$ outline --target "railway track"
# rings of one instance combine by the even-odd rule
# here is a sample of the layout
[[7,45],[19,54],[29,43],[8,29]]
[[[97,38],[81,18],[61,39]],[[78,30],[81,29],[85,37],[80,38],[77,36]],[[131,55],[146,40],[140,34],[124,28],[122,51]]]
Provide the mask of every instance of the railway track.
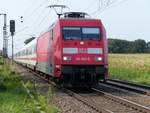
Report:
[[29,69],[28,71],[32,73],[36,76],[39,77],[48,83],[52,85],[57,88],[58,88],[69,95],[70,96],[85,104],[86,105],[99,113],[113,113],[113,112],[107,109],[102,108],[93,101],[92,102],[87,99],[86,99],[80,95],[72,91],[57,85],[53,82],[49,80],[48,81],[45,77],[39,76],[41,75]]
[[142,85],[137,84],[123,81],[119,80],[108,79],[106,83],[107,84],[113,86],[114,86],[128,90],[143,94],[149,96],[150,96],[150,86]]
[[[111,110],[104,107],[99,107],[102,105],[100,104],[99,104],[95,101],[94,100],[90,100],[90,99],[83,96],[78,93],[75,93],[75,92],[59,86],[55,84],[55,83],[51,81],[46,79],[46,77],[40,75],[40,74],[33,71],[29,69],[28,70],[29,72],[38,77],[39,77],[48,83],[61,90],[62,90],[70,96],[74,98],[91,108],[96,111],[100,113],[115,113],[114,110]],[[130,108],[130,109],[134,110],[135,113],[139,112],[140,113],[148,113],[150,112],[150,108],[146,107],[131,101],[115,96],[105,92],[98,90],[100,89],[92,88],[92,90],[96,92],[99,96],[95,97],[98,98],[100,97],[103,98],[101,97],[105,98],[110,101],[110,100],[115,103],[125,107],[128,109]]]
[[[90,100],[90,101],[86,98],[77,93],[74,92],[65,88],[61,87],[50,81],[42,77],[38,74],[30,70],[30,72],[31,72],[35,75],[43,79],[50,84],[54,85],[53,86],[58,88],[62,90],[70,96],[75,98],[79,101],[83,103],[96,111],[100,113],[114,113],[113,111],[100,107],[100,105],[95,103],[94,101]],[[121,98],[110,94],[99,90],[94,88],[91,89],[99,94],[97,95],[100,95],[116,103],[120,103],[119,104],[132,109],[138,112],[144,113],[148,113],[150,112],[150,108],[144,106],[128,100],[126,99]]]
[[111,94],[107,93],[96,88],[92,88],[92,90],[96,91],[98,94],[103,96],[108,99],[117,103],[120,103],[122,105],[132,109],[138,112],[147,113],[149,113],[150,112],[150,108],[136,103],[123,98],[121,98],[117,96],[115,96]]

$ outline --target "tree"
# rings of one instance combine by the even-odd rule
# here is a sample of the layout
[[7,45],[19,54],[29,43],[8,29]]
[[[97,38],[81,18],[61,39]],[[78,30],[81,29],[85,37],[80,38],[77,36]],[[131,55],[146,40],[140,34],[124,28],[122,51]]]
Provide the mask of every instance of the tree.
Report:
[[145,40],[139,39],[138,39],[134,41],[134,44],[133,49],[135,53],[144,53],[146,50],[146,44]]
[[117,39],[110,39],[108,40],[108,44],[109,52],[112,53],[128,53],[130,50],[130,45],[131,45],[129,41]]
[[149,52],[150,54],[150,42],[146,43],[146,41],[141,39],[138,39],[134,41],[130,41],[117,39],[108,39],[108,45],[109,53],[144,53]]
[[150,53],[150,42],[147,42],[146,47],[146,52],[149,53]]

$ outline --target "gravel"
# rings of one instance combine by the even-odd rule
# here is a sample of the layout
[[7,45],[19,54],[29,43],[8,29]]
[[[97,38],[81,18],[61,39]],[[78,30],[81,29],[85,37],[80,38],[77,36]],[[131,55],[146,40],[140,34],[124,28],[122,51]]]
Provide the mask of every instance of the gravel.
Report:
[[45,81],[35,76],[31,73],[29,72],[24,68],[20,66],[16,65],[15,68],[16,71],[22,74],[20,75],[24,77],[23,78],[25,82],[30,81],[34,83],[36,83],[36,88],[38,93],[42,94],[44,96],[48,99],[48,94],[49,88],[52,89],[52,104],[58,108],[59,109],[59,113],[96,113],[96,111],[91,108],[90,108],[86,105],[85,105],[81,102],[77,100],[65,93],[56,88],[55,88],[50,85],[46,83],[45,82]]
[[[23,77],[25,82],[29,80],[33,82],[36,82],[37,85],[36,86],[38,92],[48,98],[48,94],[49,88],[52,89],[52,104],[58,108],[60,110],[59,113],[96,113],[96,111],[79,101],[63,92],[60,90],[51,86],[44,81],[39,78],[35,76],[33,76],[33,74],[29,72],[25,69],[20,66],[16,66],[16,67],[19,72]],[[99,105],[103,108],[106,108],[116,113],[138,113],[138,112],[130,108],[128,108],[122,105],[105,98],[101,95],[97,95],[93,93],[88,93],[88,92],[85,94],[80,94],[84,97],[90,101],[93,101]],[[113,88],[104,86],[100,85],[99,88],[102,90],[117,96],[119,96],[138,103],[146,106],[150,107],[150,98],[147,96],[145,96],[131,92],[125,90],[119,89],[117,90]]]
[[150,107],[150,96],[143,95],[141,94],[126,90],[114,87],[115,86],[106,85],[102,84],[98,84],[100,85],[98,86],[101,90],[106,92],[109,93],[114,94],[112,95],[118,96],[122,98],[125,98],[126,99],[145,106],[147,107]]

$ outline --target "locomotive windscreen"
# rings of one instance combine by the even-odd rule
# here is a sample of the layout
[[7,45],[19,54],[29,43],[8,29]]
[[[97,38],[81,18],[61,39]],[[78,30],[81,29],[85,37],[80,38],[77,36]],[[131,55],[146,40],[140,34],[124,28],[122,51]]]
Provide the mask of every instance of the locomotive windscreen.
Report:
[[63,27],[63,35],[65,40],[99,40],[100,38],[100,29],[95,27]]

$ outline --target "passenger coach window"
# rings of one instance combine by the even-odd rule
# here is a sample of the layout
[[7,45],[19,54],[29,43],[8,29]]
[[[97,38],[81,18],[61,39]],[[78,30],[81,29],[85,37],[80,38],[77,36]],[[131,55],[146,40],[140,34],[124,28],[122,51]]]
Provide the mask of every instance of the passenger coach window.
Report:
[[81,40],[81,28],[79,27],[64,27],[63,30],[64,39],[67,40]]
[[99,40],[100,35],[100,31],[99,28],[82,28],[82,36],[83,40]]

